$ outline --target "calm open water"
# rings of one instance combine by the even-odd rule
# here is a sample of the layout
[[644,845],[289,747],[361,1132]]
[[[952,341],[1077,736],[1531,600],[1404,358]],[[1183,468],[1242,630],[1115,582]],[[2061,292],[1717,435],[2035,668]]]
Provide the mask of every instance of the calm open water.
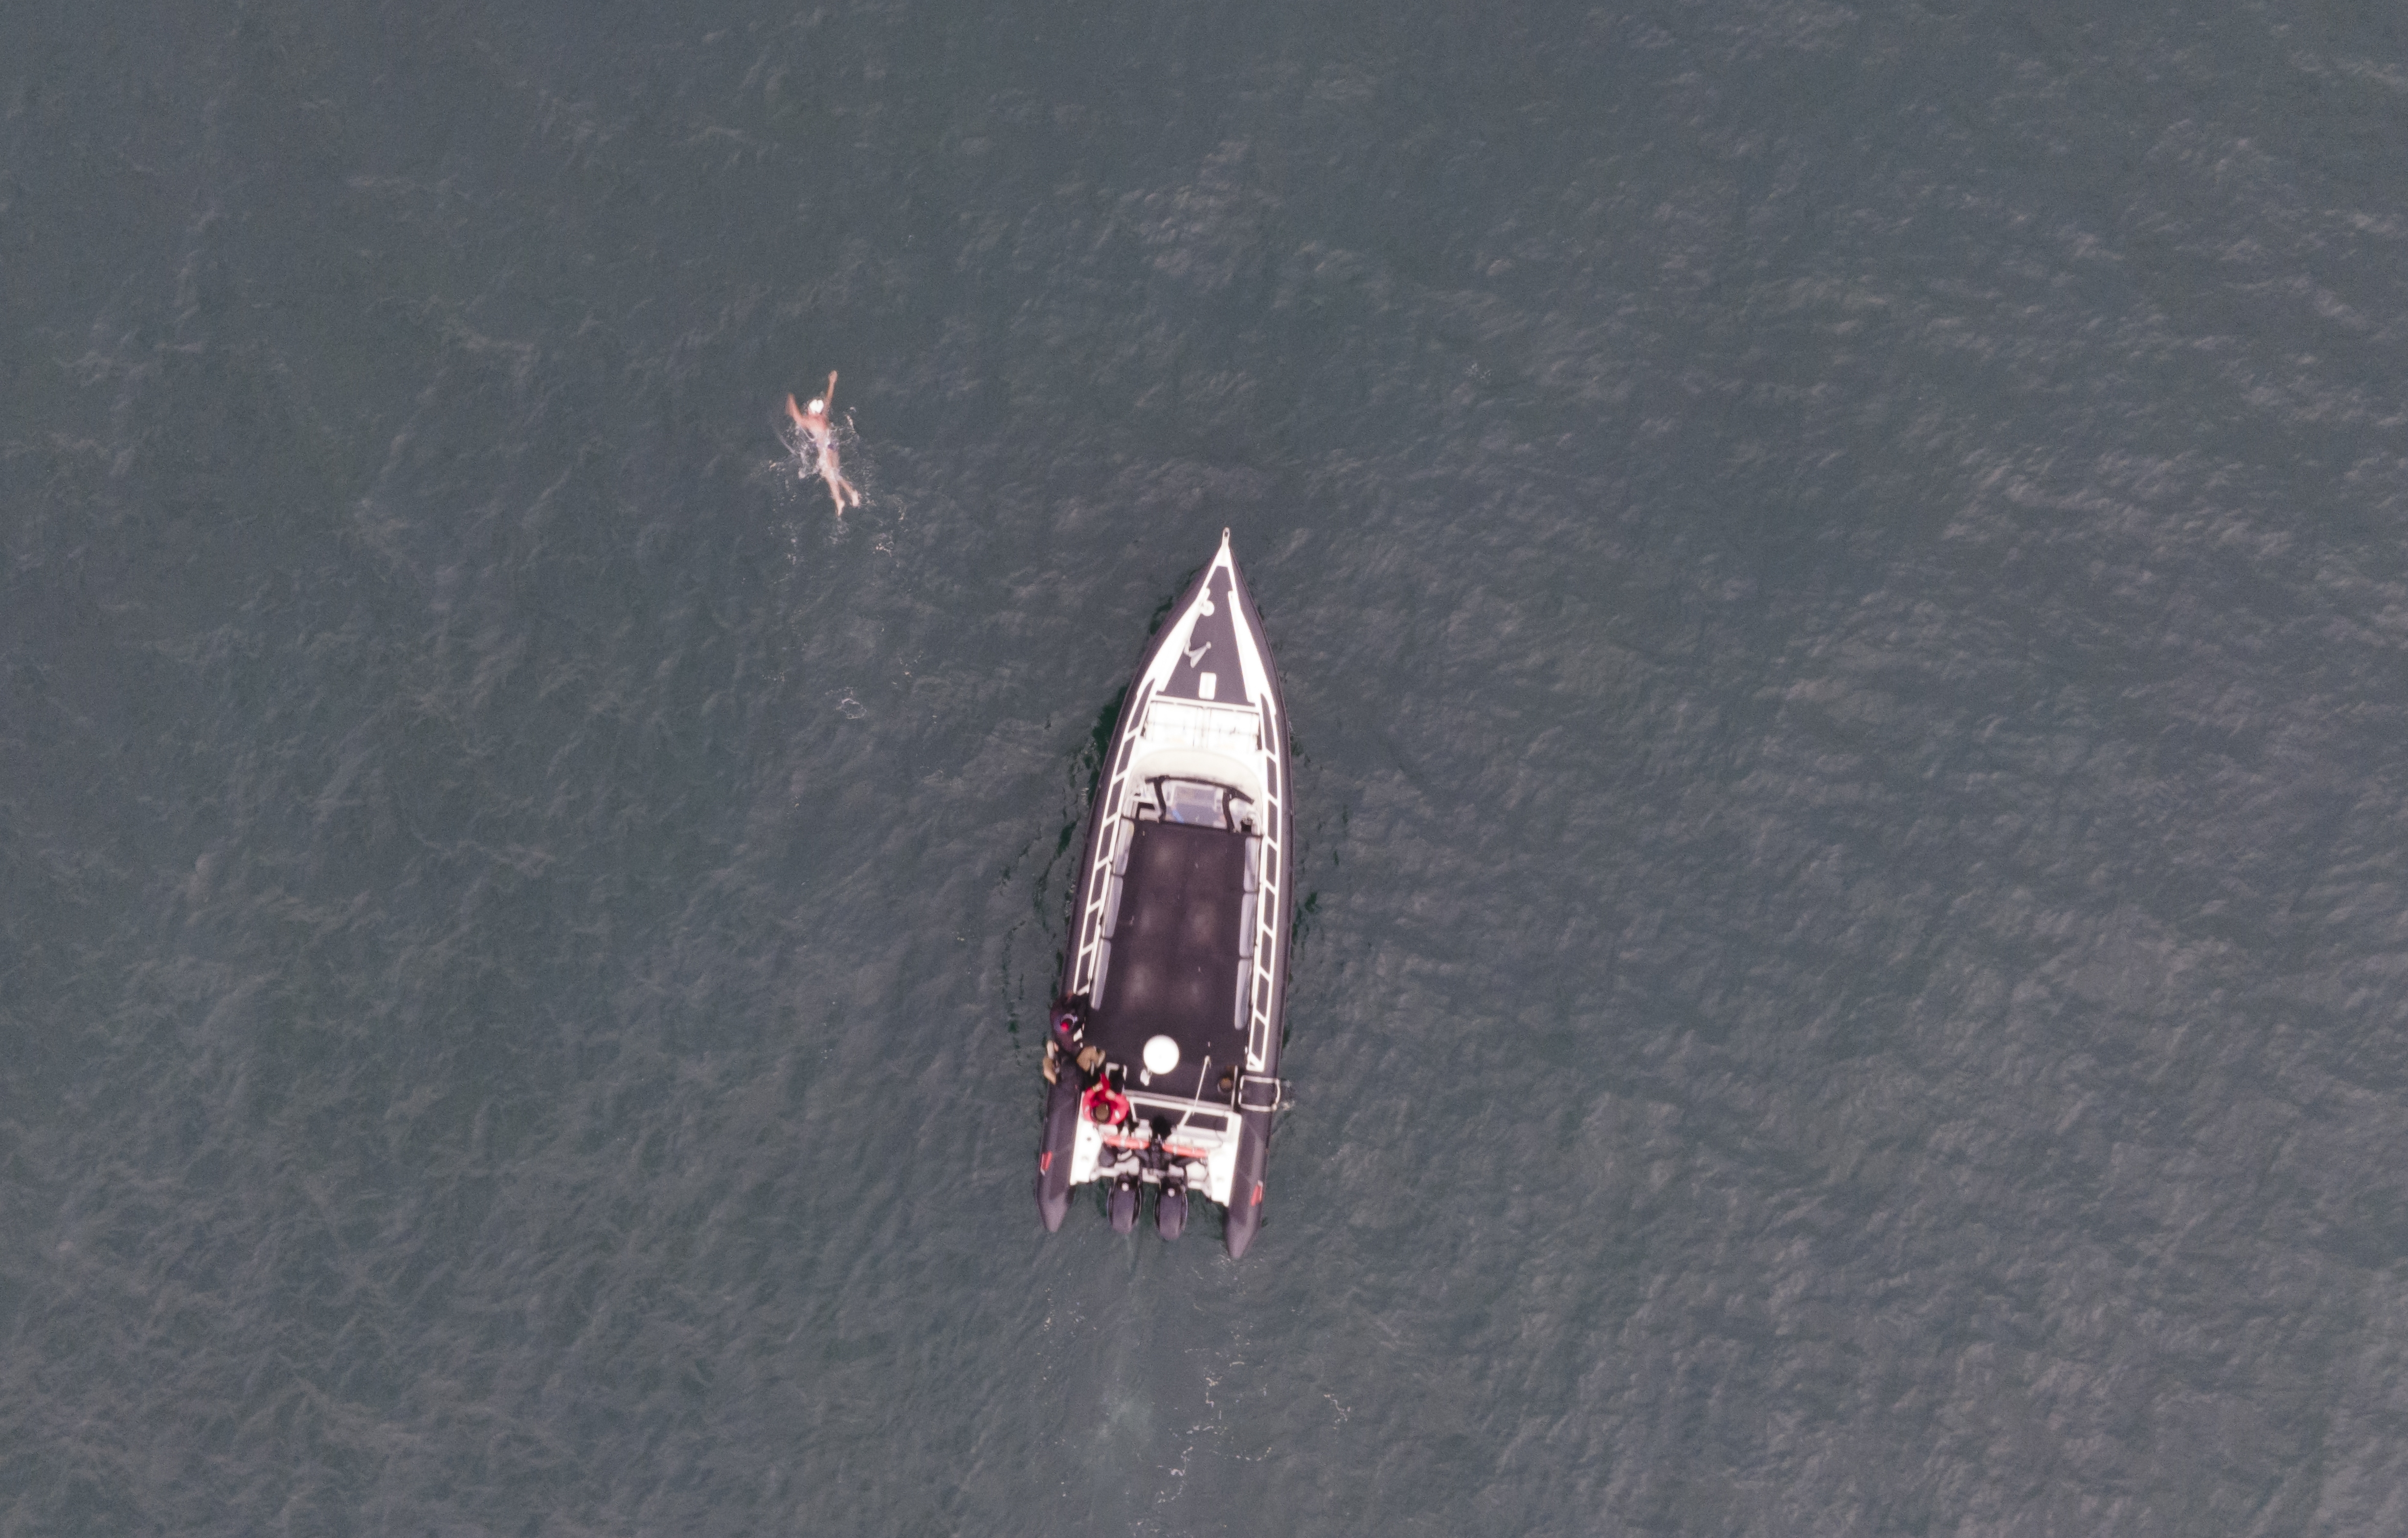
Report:
[[[2385,1534],[2408,1525],[2408,27],[2383,4],[1372,4],[65,5],[0,16],[0,1534]],[[1037,1056],[1098,735],[1152,620],[1227,525],[1268,623],[1296,726],[1301,924],[1264,1236],[1232,1266],[1211,1218],[1178,1245],[1036,1219]],[[838,369],[865,506],[840,521],[780,445],[781,399]]]

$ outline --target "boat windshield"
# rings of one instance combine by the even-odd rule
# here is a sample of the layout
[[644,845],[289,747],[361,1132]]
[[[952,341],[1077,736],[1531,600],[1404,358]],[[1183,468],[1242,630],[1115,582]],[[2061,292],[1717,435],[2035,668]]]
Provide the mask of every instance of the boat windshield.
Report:
[[1166,819],[1176,823],[1220,827],[1226,826],[1223,810],[1225,787],[1200,782],[1167,780],[1160,786]]

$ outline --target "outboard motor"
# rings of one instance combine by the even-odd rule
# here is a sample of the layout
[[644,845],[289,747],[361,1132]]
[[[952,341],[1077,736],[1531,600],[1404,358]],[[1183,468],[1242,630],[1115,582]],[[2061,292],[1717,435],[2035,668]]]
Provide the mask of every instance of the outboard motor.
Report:
[[1183,1176],[1175,1176],[1165,1182],[1157,1201],[1156,1221],[1158,1236],[1166,1242],[1177,1240],[1183,1231],[1187,1216],[1187,1197]]
[[1152,1140],[1140,1157],[1141,1171],[1162,1187],[1156,1207],[1157,1230],[1164,1239],[1174,1239],[1183,1230],[1185,1216],[1184,1171],[1174,1171],[1166,1144],[1174,1125],[1167,1115],[1156,1115],[1151,1122]]
[[1108,1209],[1111,1229],[1115,1233],[1125,1234],[1132,1233],[1137,1223],[1140,1180],[1137,1173],[1120,1175],[1109,1194]]

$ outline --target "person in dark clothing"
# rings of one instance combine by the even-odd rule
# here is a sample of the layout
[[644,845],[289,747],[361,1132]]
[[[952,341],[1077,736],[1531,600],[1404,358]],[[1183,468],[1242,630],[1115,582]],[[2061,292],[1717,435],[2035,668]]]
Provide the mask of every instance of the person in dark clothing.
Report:
[[1082,1090],[1094,1084],[1105,1058],[1100,1048],[1084,1042],[1084,1032],[1093,1013],[1083,994],[1058,1001],[1054,1011],[1048,1046],[1047,1065],[1049,1081],[1058,1070],[1058,1063],[1066,1061],[1076,1064]]

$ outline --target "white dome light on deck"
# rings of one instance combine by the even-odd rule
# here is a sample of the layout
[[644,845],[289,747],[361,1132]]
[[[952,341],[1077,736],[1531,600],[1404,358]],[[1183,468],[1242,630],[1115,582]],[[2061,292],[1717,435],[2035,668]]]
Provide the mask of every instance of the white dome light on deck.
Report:
[[1152,1074],[1166,1074],[1176,1067],[1181,1056],[1178,1043],[1168,1035],[1155,1035],[1144,1044],[1142,1056],[1145,1071]]

